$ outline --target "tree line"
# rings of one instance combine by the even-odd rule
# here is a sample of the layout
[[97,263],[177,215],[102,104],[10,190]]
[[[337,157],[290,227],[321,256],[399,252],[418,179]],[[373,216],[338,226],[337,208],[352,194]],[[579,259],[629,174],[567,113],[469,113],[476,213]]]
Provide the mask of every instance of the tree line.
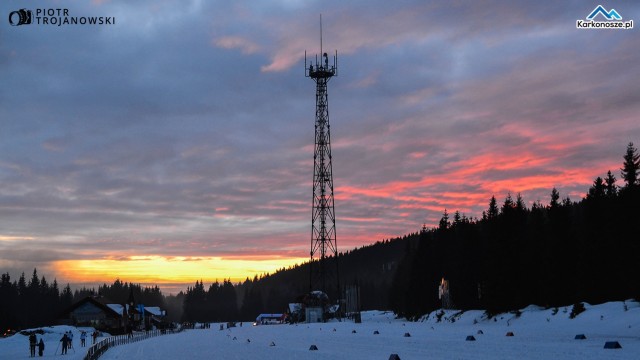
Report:
[[453,217],[445,210],[437,228],[425,229],[415,237],[415,248],[408,250],[395,276],[391,297],[391,307],[398,314],[409,317],[416,317],[442,307],[443,303],[438,292],[438,287],[443,278],[449,281],[450,299],[456,309],[484,309],[491,313],[520,309],[530,304],[552,307],[585,301],[595,303],[633,298],[640,299],[640,196],[640,183],[639,179],[640,155],[632,142],[627,147],[621,172],[624,185],[619,187],[615,176],[610,170],[604,178],[597,177],[584,198],[576,203],[567,197],[563,199],[555,188],[551,191],[549,203],[544,205],[537,201],[528,209],[519,193],[514,200],[510,193],[500,206],[493,196],[481,219],[470,219],[456,211]]
[[88,296],[97,296],[110,303],[126,304],[132,291],[137,303],[141,303],[150,306],[158,306],[166,309],[168,301],[157,286],[153,287],[143,287],[138,284],[122,282],[118,279],[111,285],[103,284],[96,289],[83,287],[73,291],[68,283],[61,289],[56,279],[49,283],[44,275],[40,278],[35,268],[28,282],[23,272],[17,280],[12,281],[8,272],[0,275],[0,328],[3,332],[7,329],[21,329],[56,324],[63,312],[76,302]]
[[206,291],[202,281],[196,281],[195,287],[189,287],[184,295],[183,311],[183,317],[184,321],[195,322],[218,322],[237,321],[239,316],[235,288],[231,281],[225,279],[221,285],[219,282],[212,283]]
[[0,275],[0,330],[17,329],[54,323],[59,312],[71,305],[73,301],[73,293],[68,283],[61,290],[55,278],[50,285],[45,276],[39,277],[35,268],[28,283],[23,272],[18,280],[12,282],[9,273]]

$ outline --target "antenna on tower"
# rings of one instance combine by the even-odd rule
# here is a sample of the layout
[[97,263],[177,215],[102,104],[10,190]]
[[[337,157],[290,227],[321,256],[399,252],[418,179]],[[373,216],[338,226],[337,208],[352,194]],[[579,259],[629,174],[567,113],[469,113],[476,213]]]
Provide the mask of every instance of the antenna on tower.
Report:
[[337,70],[337,49],[333,58],[333,63],[330,67],[329,62],[328,54],[323,52],[323,41],[322,20],[322,16],[320,13],[320,61],[318,61],[318,56],[316,53],[315,62],[312,59],[310,60],[311,64],[307,67],[307,54],[305,50],[305,77],[310,77],[315,80],[319,79],[323,79],[325,84],[332,77],[338,75]]

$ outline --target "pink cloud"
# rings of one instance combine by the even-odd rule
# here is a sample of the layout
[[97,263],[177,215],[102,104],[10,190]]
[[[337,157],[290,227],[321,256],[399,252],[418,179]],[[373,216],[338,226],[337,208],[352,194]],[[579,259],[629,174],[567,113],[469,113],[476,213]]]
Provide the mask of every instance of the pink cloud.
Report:
[[243,54],[252,54],[257,52],[261,49],[259,45],[245,38],[238,36],[226,36],[214,39],[212,42],[213,45],[219,47],[226,49],[240,49]]

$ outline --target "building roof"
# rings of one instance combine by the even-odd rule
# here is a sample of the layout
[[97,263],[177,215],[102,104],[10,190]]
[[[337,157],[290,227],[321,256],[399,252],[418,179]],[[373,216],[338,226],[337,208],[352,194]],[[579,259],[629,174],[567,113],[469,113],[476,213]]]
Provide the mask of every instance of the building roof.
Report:
[[[119,304],[104,304],[118,314],[122,315],[123,311],[123,305]],[[127,305],[125,305],[126,311],[128,311],[129,306]]]
[[260,314],[256,319],[256,321],[260,321],[264,319],[279,319],[283,318],[284,315],[281,313],[275,313],[271,314]]
[[94,298],[89,296],[82,299],[71,306],[61,313],[62,317],[66,317],[72,312],[79,308],[81,306],[88,303],[93,305],[105,312],[108,315],[112,317],[121,317],[121,312],[119,313],[110,307],[98,301]]
[[144,307],[145,312],[147,312],[152,315],[154,316],[158,316],[160,317],[165,315],[165,311],[164,311],[159,307]]
[[[127,303],[126,305],[111,303],[104,303],[94,297],[88,296],[75,303],[67,309],[62,313],[61,312],[62,317],[65,317],[78,308],[86,303],[90,303],[104,311],[108,315],[112,317],[122,317],[123,309],[128,313],[130,307]],[[162,317],[166,315],[166,312],[159,307],[144,307],[144,311],[149,314],[153,316]],[[140,313],[137,306],[130,309],[137,313]]]

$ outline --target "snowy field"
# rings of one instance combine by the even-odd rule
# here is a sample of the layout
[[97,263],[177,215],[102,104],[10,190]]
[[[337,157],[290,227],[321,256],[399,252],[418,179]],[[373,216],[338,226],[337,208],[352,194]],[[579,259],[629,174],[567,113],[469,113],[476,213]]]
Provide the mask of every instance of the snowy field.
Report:
[[[571,307],[552,309],[540,309],[532,306],[524,309],[519,317],[510,313],[487,319],[480,310],[461,313],[447,310],[439,322],[435,312],[416,323],[395,319],[392,313],[374,312],[363,313],[363,323],[357,324],[348,321],[313,324],[252,326],[246,322],[243,326],[220,331],[218,323],[205,330],[188,330],[178,334],[162,336],[110,349],[100,358],[105,360],[124,359],[371,359],[389,359],[391,354],[398,354],[401,360],[414,359],[640,359],[640,303],[627,301],[609,303],[595,306],[585,305],[586,310],[574,319],[569,319]],[[0,359],[16,359],[29,357],[27,336],[17,335],[6,339],[0,339]],[[45,328],[48,333],[44,335],[46,346],[45,357],[53,357],[60,337],[69,327]],[[72,328],[75,334],[74,340],[75,354],[71,349],[65,358],[81,360],[86,350],[79,347],[79,330]],[[612,350],[603,348],[606,341],[618,341],[623,349]],[[585,334],[586,340],[574,340],[576,334]],[[468,335],[473,335],[477,341],[465,341]],[[319,350],[309,350],[311,345],[316,345]],[[515,336],[505,336],[510,331]]]

